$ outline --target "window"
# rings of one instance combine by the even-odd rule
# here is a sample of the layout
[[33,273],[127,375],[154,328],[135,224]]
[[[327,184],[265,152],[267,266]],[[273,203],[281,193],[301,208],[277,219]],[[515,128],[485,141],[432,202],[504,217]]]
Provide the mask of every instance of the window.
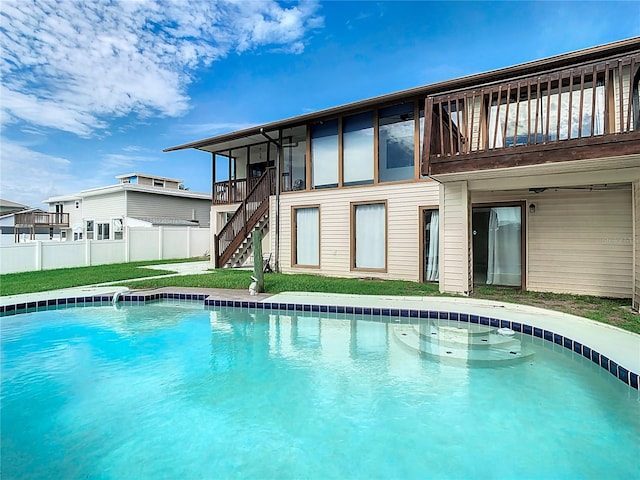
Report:
[[153,179],[153,186],[156,187],[164,187],[164,181],[160,180]]
[[74,241],[82,240],[83,239],[83,235],[82,232],[74,232]]
[[380,109],[379,114],[379,182],[399,180],[404,180],[414,178],[415,127],[414,116],[414,103],[413,102]]
[[122,240],[123,238],[123,221],[121,218],[117,218],[113,220],[113,227],[114,237],[113,235],[114,240]]
[[425,282],[435,282],[439,280],[439,211],[435,209],[425,209],[423,212],[423,251],[424,265],[423,278]]
[[297,266],[308,266],[319,267],[319,256],[320,252],[319,233],[319,207],[293,208],[294,233],[293,242],[293,252],[294,256],[293,260],[293,264]]
[[93,220],[90,220],[86,221],[86,236],[87,240],[93,240],[94,238],[94,222]]
[[283,164],[283,191],[302,190],[306,189],[306,125],[283,130]]
[[378,203],[374,204],[352,204],[352,250],[352,264],[354,269],[379,270],[386,270],[386,203]]
[[312,160],[313,188],[337,187],[338,183],[338,120],[332,120],[315,124],[311,126],[311,150]]
[[373,183],[374,168],[373,155],[374,151],[373,146],[373,112],[366,112],[361,114],[345,117],[343,123],[343,177],[344,185],[352,185]]
[[98,223],[97,226],[97,240],[108,240],[109,238],[109,223]]

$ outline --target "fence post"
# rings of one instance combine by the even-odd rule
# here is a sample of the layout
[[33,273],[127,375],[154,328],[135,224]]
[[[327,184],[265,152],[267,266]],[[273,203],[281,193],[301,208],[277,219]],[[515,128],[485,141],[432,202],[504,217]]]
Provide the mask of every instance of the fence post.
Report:
[[36,257],[35,260],[36,266],[36,270],[38,271],[42,270],[42,241],[36,241],[35,244],[35,253]]
[[187,227],[186,229],[187,243],[186,241],[187,247],[187,258],[191,258],[191,251],[192,231],[192,227]]
[[131,227],[126,226],[123,228],[124,242],[124,246],[125,250],[124,255],[125,259],[125,263],[129,263],[130,261],[130,247],[129,228]]
[[159,226],[158,229],[158,259],[161,260],[163,259],[163,242],[164,230],[163,226]]
[[91,266],[91,240],[89,239],[85,239],[85,266]]

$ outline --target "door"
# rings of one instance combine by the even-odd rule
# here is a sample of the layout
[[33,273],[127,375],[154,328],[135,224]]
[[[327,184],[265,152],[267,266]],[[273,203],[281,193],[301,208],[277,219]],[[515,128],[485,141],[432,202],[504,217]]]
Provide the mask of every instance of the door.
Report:
[[473,279],[475,284],[499,285],[520,287],[524,287],[523,274],[523,240],[524,236],[523,221],[523,204],[511,205],[503,205],[479,206],[472,208],[473,260]]

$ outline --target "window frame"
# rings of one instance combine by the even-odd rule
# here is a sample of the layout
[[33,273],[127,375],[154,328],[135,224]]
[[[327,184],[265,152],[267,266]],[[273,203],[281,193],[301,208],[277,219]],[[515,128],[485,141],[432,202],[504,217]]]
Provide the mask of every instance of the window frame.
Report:
[[[388,223],[389,214],[388,209],[388,200],[368,200],[364,201],[350,202],[350,271],[357,272],[363,272],[388,273],[389,228]],[[356,238],[357,234],[356,215],[356,210],[358,206],[372,206],[375,205],[384,205],[384,223],[385,227],[384,238],[384,268],[358,267],[356,264],[357,259],[356,254]]]
[[[420,265],[420,283],[436,284],[440,283],[440,279],[435,281],[427,280],[425,277],[425,268],[427,259],[425,254],[424,247],[425,222],[424,215],[425,211],[439,212],[439,219],[442,220],[442,216],[440,212],[440,207],[437,205],[430,205],[426,206],[418,206],[419,224]],[[440,253],[442,249],[440,248],[439,255],[439,262],[438,269],[440,278],[441,269],[441,265],[440,261],[442,260]],[[438,234],[441,238],[442,232],[441,225],[439,227],[439,232]],[[440,241],[440,247],[443,244]]]
[[[321,269],[321,211],[320,204],[311,204],[309,205],[296,205],[291,207],[291,268]],[[297,210],[306,209],[310,209],[312,208],[317,209],[318,215],[318,265],[313,265],[301,264],[297,263],[297,215],[296,217]]]

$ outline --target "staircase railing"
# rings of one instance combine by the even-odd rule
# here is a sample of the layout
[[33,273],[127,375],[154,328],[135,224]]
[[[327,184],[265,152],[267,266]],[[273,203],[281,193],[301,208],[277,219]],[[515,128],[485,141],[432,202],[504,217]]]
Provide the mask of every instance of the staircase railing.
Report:
[[215,267],[219,268],[227,263],[256,225],[269,209],[269,197],[275,193],[275,167],[269,167],[263,174],[227,223],[218,234],[214,236],[215,262]]

